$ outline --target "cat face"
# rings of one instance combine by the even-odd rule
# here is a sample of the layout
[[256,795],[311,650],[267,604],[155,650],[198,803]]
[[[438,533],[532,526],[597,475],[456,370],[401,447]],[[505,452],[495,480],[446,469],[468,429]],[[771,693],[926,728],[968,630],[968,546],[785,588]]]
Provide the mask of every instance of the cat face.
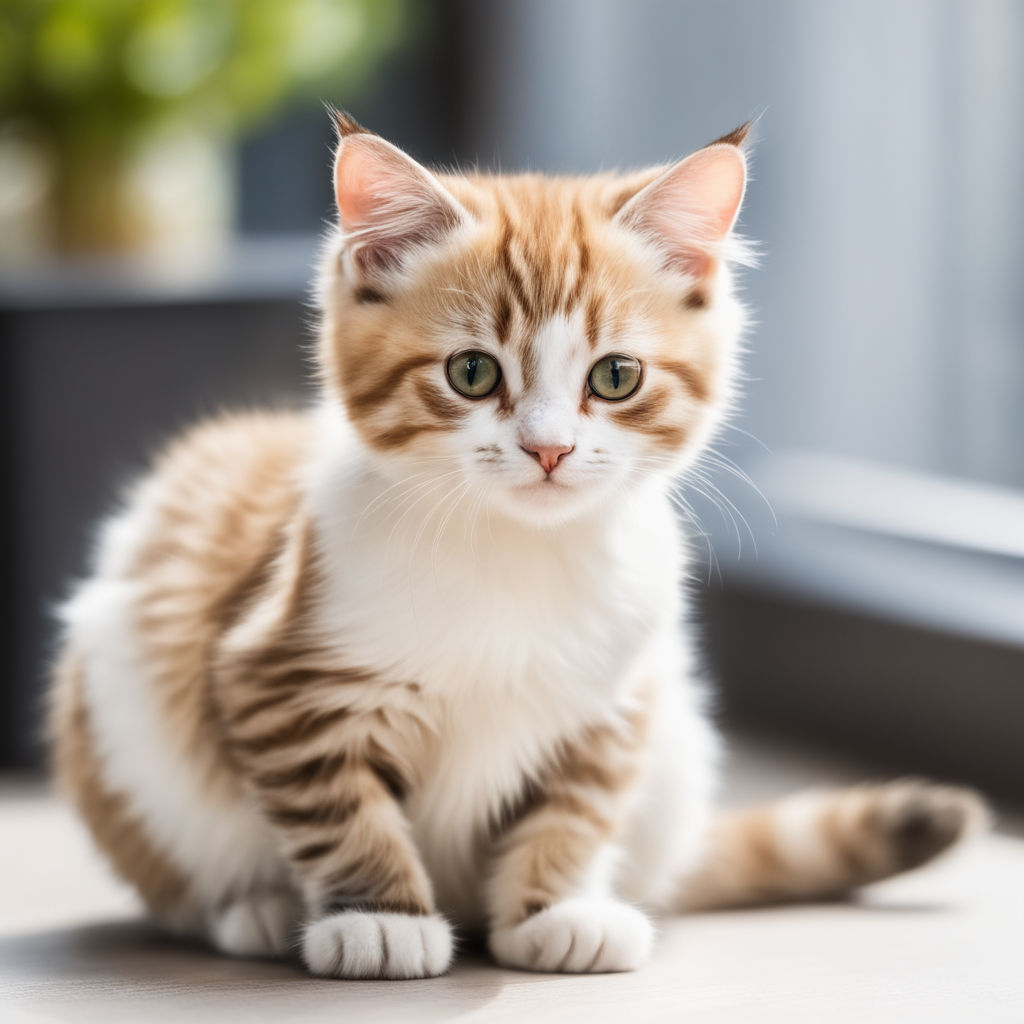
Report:
[[742,312],[731,291],[725,256],[745,185],[742,130],[672,166],[631,175],[582,178],[433,175],[391,145],[342,116],[335,176],[339,221],[324,279],[321,361],[325,382],[383,468],[397,479],[433,480],[465,500],[537,525],[560,523],[593,509],[646,478],[677,474],[699,452],[725,408]]

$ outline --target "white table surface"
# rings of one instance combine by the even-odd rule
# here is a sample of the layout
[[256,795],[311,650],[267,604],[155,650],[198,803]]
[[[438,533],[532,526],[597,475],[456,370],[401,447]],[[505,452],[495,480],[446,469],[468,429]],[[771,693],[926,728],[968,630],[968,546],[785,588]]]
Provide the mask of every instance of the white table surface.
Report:
[[[701,915],[663,922],[653,962],[635,974],[585,977],[534,975],[497,969],[480,955],[465,955],[446,978],[409,982],[335,982],[310,979],[294,965],[233,961],[170,939],[141,920],[131,896],[108,875],[70,815],[38,786],[10,781],[0,787],[0,1021],[206,1022],[359,1021],[605,1021],[768,1022],[855,1022],[1024,1024],[1024,840],[1011,834],[995,834],[927,869],[876,887],[855,903]],[[731,799],[766,796],[799,786],[857,778],[864,770],[830,758],[809,757],[774,744],[746,739],[737,743],[728,788]]]

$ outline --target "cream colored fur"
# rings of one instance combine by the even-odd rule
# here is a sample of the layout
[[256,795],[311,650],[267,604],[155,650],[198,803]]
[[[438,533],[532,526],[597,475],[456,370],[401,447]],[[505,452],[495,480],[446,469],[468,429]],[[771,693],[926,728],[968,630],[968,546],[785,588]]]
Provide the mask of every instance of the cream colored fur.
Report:
[[[975,806],[969,797],[923,787],[820,799],[711,828],[718,755],[685,622],[686,542],[669,496],[676,477],[697,456],[727,412],[743,315],[724,259],[746,175],[736,136],[665,172],[587,180],[435,178],[387,144],[343,121],[337,173],[342,223],[325,256],[321,397],[307,414],[224,418],[176,444],[103,531],[94,572],[64,608],[66,654],[54,694],[60,776],[102,845],[158,915],[236,955],[285,955],[297,943],[312,973],[352,977],[420,977],[444,972],[453,958],[452,927],[484,933],[499,962],[537,970],[616,971],[642,964],[654,938],[648,915],[677,910],[715,892],[724,904],[843,890],[923,860],[960,835]],[[488,352],[502,364],[501,392],[477,402],[458,396],[445,378],[445,358],[466,348]],[[645,366],[642,388],[624,402],[603,402],[587,389],[589,367],[608,352],[626,352]],[[549,473],[528,446],[556,442],[573,450]],[[925,825],[922,851],[900,839],[917,808]],[[147,875],[135,871],[125,843],[147,852]],[[689,195],[678,218],[663,206]]]

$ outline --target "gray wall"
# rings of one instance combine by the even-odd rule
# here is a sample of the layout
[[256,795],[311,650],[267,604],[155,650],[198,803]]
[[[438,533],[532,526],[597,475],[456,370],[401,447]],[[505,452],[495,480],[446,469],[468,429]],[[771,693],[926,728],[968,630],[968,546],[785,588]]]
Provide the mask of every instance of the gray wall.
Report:
[[45,701],[47,669],[55,647],[54,607],[67,593],[73,577],[83,573],[97,520],[115,506],[120,488],[130,482],[168,437],[196,419],[222,409],[255,404],[300,402],[305,371],[300,348],[308,339],[301,290],[259,298],[230,293],[186,303],[125,291],[102,302],[87,301],[55,286],[44,306],[16,301],[0,293],[0,391],[6,428],[0,468],[4,492],[0,594],[4,657],[0,693],[0,767],[39,765],[42,758],[41,710]]
[[553,170],[582,170],[665,160],[707,142],[752,115],[762,115],[743,230],[763,243],[763,268],[747,275],[746,289],[761,325],[753,335],[747,412],[741,423],[773,448],[811,448],[1014,485],[1024,485],[1024,462],[1011,438],[1024,434],[1024,306],[1020,289],[1024,242],[1024,6],[1011,0],[802,0],[691,2],[667,0],[521,0],[513,5],[492,0],[467,5],[478,43],[469,55],[470,146],[485,164]]

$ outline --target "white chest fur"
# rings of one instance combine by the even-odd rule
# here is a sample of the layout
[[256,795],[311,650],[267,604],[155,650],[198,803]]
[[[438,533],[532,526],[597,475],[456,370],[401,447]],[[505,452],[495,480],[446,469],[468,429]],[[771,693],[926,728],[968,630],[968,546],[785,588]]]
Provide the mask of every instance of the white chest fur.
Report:
[[491,522],[456,512],[444,523],[444,507],[428,523],[412,515],[395,524],[400,513],[366,513],[383,485],[349,467],[345,486],[314,488],[314,513],[326,582],[319,608],[321,635],[337,645],[339,657],[398,682],[416,682],[422,689],[432,727],[424,785],[411,796],[407,811],[442,907],[464,919],[477,906],[476,843],[495,813],[521,795],[523,786],[561,740],[611,714],[634,673],[645,669],[660,640],[679,623],[679,540],[668,503],[656,490],[638,494],[593,517],[545,535],[493,517]]

